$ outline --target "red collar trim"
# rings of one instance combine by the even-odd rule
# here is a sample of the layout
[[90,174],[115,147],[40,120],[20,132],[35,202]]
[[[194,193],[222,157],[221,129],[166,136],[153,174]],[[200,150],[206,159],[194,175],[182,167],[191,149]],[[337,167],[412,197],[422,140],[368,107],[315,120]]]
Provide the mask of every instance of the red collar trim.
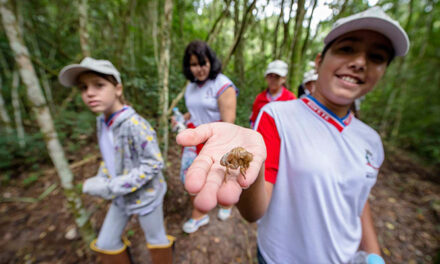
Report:
[[301,98],[301,101],[321,118],[332,125],[340,132],[342,132],[344,128],[350,124],[353,118],[353,113],[350,111],[344,118],[340,118],[337,116],[326,107],[320,103],[314,98],[312,96],[308,95]]

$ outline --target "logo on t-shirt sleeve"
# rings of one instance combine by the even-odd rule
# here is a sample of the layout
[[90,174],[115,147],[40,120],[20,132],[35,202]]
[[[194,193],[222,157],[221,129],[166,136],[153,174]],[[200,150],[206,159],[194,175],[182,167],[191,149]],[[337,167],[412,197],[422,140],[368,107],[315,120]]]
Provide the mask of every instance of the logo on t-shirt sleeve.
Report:
[[366,178],[376,178],[378,173],[379,167],[376,166],[372,163],[373,159],[373,155],[371,151],[367,149],[366,148],[365,153],[366,164],[369,168],[367,171]]

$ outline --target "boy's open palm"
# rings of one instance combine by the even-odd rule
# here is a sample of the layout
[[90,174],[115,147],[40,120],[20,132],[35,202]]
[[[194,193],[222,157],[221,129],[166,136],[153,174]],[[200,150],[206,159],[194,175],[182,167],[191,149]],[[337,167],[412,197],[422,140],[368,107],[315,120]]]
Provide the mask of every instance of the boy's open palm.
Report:
[[[214,208],[218,203],[225,206],[237,204],[243,188],[248,188],[256,179],[266,157],[266,150],[264,141],[261,135],[255,131],[228,123],[222,122],[217,122],[208,124],[202,125],[194,129],[187,129],[178,134],[176,139],[177,143],[183,146],[193,146],[205,142],[204,146],[200,153],[194,161],[187,173],[185,181],[185,187],[188,192],[196,195],[194,202],[194,206],[201,211],[206,212]],[[253,154],[253,158],[246,172],[245,177],[239,174],[239,170],[231,171],[231,175],[226,175],[226,167],[220,165],[220,161],[223,155],[237,147],[241,147]]]

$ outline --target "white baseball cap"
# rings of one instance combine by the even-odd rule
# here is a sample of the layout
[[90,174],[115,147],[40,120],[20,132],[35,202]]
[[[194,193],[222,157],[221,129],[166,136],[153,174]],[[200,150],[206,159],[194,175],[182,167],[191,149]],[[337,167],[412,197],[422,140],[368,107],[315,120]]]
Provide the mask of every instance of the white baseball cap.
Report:
[[103,74],[110,75],[114,77],[118,83],[121,83],[120,73],[118,71],[110,61],[106,60],[99,60],[88,57],[86,57],[78,64],[72,64],[64,67],[60,72],[58,77],[59,81],[62,85],[67,87],[76,85],[78,80],[78,76],[83,73],[88,71],[92,71]]
[[388,16],[380,7],[376,6],[359,13],[343,18],[337,20],[333,25],[332,29],[324,39],[325,46],[340,36],[346,33],[358,30],[371,30],[382,34],[390,40],[394,49],[396,56],[403,56],[407,54],[410,44],[409,39],[406,33],[399,23]]
[[278,60],[272,61],[274,62],[269,63],[267,69],[265,73],[265,76],[271,73],[277,74],[278,75],[282,77],[284,77],[287,75],[288,69],[288,65],[284,61]]
[[303,84],[307,84],[305,83],[312,81],[316,81],[318,77],[318,75],[315,71],[314,69],[312,70],[311,70],[305,73],[303,79]]

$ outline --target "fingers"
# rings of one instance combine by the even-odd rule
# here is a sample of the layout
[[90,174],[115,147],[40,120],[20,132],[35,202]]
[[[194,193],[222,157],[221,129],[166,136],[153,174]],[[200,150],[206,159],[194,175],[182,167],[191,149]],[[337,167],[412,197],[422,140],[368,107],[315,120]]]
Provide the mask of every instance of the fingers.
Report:
[[194,146],[205,142],[213,135],[212,130],[209,124],[205,124],[193,129],[186,129],[181,132],[177,135],[176,140],[179,145],[186,146]]
[[187,191],[191,194],[196,194],[200,192],[205,183],[205,179],[206,179],[213,163],[213,161],[210,157],[206,155],[201,154],[196,157],[194,161],[188,170],[185,181],[185,187]]
[[196,197],[194,201],[194,206],[201,211],[206,212],[214,208],[217,204],[217,194],[220,187],[223,183],[224,175],[224,170],[217,165],[213,165],[210,171],[208,176],[207,176],[205,184]]
[[[229,180],[219,188],[217,195],[218,203],[225,206],[233,205],[237,203],[241,194],[242,190],[241,186],[234,180]],[[238,177],[241,178],[242,176]]]

